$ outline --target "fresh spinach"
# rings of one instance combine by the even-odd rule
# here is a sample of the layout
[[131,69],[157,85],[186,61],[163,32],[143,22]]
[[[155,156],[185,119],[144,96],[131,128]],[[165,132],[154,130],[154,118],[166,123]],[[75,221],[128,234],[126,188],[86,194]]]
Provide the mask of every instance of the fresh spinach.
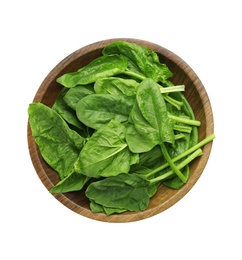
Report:
[[121,213],[127,211],[141,211],[147,209],[150,200],[155,194],[161,184],[173,189],[179,189],[189,180],[189,163],[202,154],[201,148],[216,137],[213,133],[198,143],[198,129],[200,122],[196,120],[191,106],[181,91],[184,91],[185,85],[174,86],[169,79],[172,75],[168,67],[159,61],[159,56],[153,51],[139,45],[122,41],[118,41],[110,44],[103,49],[102,55],[77,71],[62,75],[57,80],[63,87],[52,108],[40,103],[32,103],[28,108],[30,128],[44,160],[59,174],[60,180],[55,186],[50,189],[50,193],[61,193],[72,192],[85,189],[85,193],[90,202],[90,208],[94,213],[103,212],[108,215]]
[[102,180],[91,183],[88,187],[86,191],[86,196],[92,201],[105,207],[117,208],[122,210],[129,211],[141,211],[146,209],[149,203],[149,199],[150,199],[148,191],[149,181],[145,178],[140,175],[134,174],[120,174],[113,177],[106,178]]
[[[145,210],[148,206],[149,200],[156,192],[159,185],[167,180],[171,180],[171,178],[174,174],[173,170],[166,171],[166,173],[154,178],[152,177],[157,171],[158,169],[144,175],[132,173],[126,174],[121,174],[98,181],[93,182],[86,188],[86,196],[91,200],[91,208],[96,212],[105,212],[110,214],[127,211],[140,211]],[[189,154],[189,156],[176,167],[180,170],[185,167],[193,160],[197,157],[202,155],[202,151],[200,147],[214,139],[214,135],[211,135],[185,153],[172,160],[177,161]],[[185,184],[180,180],[180,184],[176,180],[174,183],[173,188],[179,188]],[[168,167],[168,164],[164,164],[159,170]],[[169,186],[173,186],[171,182]]]
[[85,175],[77,173],[73,170],[70,174],[60,181],[52,188],[50,190],[51,193],[63,193],[81,190],[84,186],[91,178]]
[[73,130],[70,129],[67,124],[64,120],[56,111],[41,103],[33,103],[29,105],[28,111],[30,127],[36,143],[37,144],[44,159],[59,175],[61,180],[62,179],[69,175],[73,171],[74,164],[78,157],[80,152],[83,147],[85,139],[83,138]]
[[164,81],[172,76],[172,73],[165,64],[160,63],[158,55],[153,51],[143,46],[123,41],[117,41],[110,44],[103,49],[103,54],[106,55],[117,54],[121,54],[125,56],[129,59],[129,63],[130,65],[126,72],[129,75],[133,75],[138,72],[139,75],[143,75],[148,78],[151,78],[157,82],[160,81]]
[[94,82],[100,78],[102,78],[112,76],[124,72],[127,67],[128,62],[126,58],[124,56],[120,55],[111,55],[107,56],[102,56],[94,60],[87,65],[75,72],[68,73],[63,75],[57,79],[57,82],[68,88],[70,88],[74,87],[78,85],[86,85]]
[[57,113],[63,117],[67,123],[76,127],[80,129],[82,129],[84,128],[83,124],[79,121],[74,110],[70,107],[68,106],[64,100],[65,95],[67,94],[68,90],[67,88],[63,88],[59,95],[58,96],[52,107]]
[[88,84],[90,85],[79,85],[74,88],[69,89],[64,96],[63,99],[67,106],[68,106],[74,110],[76,110],[76,106],[79,101],[86,96],[92,94],[94,94],[93,84]]
[[[157,86],[153,80],[149,79],[145,79],[140,85],[136,97],[137,105],[140,111],[136,110],[132,115],[132,122],[136,131],[142,136],[143,140],[147,139],[147,142],[151,142],[156,145],[159,144],[161,148],[163,154],[172,169],[177,175],[184,183],[187,181],[186,177],[180,172],[172,161],[166,147],[164,143],[169,143],[174,144],[175,140],[174,132],[173,131],[172,122],[169,118],[166,107],[165,101],[162,96]],[[149,129],[150,135],[143,132],[144,126],[147,125],[146,129]],[[127,142],[129,143],[133,135],[129,135],[131,138],[127,138]],[[136,115],[136,111],[138,111],[138,118]],[[140,127],[140,122],[142,122],[142,127]],[[143,118],[142,121],[139,119]],[[132,150],[136,153],[137,151]],[[134,141],[137,142],[137,140]]]
[[103,212],[107,215],[111,215],[115,213],[122,213],[128,210],[124,209],[122,209],[116,208],[106,207],[102,205],[95,203],[92,199],[90,202],[90,208],[93,213],[99,213]]
[[137,163],[139,158],[137,154],[132,154],[129,150],[126,142],[125,141],[125,133],[126,129],[122,124],[112,119],[109,123],[104,125],[97,130],[91,137],[87,142],[80,153],[79,157],[75,164],[75,171],[83,174],[87,176],[97,178],[104,177],[113,176],[117,175],[121,173],[128,173],[130,168],[131,164]]
[[97,94],[105,94],[118,95],[123,94],[129,96],[131,96],[136,95],[136,94],[139,84],[138,82],[132,79],[126,79],[115,77],[111,77],[107,78],[102,78],[97,80],[94,85],[94,89]]
[[133,104],[134,96],[126,96],[122,94],[118,95],[102,94],[91,94],[81,99],[78,103],[76,107],[76,113],[79,120],[86,125],[96,130],[113,119],[120,122],[124,122],[128,121],[129,114],[132,108]]

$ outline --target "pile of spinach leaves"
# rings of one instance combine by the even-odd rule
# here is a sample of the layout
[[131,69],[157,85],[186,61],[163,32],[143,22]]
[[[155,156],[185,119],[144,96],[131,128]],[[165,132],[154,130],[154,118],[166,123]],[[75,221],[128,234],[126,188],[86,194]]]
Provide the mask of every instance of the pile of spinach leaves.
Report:
[[158,56],[155,52],[147,48],[136,44],[123,41],[117,41],[110,44],[103,49],[102,55],[77,71],[62,75],[56,81],[64,86],[52,108],[38,102],[30,104],[28,110],[30,127],[36,142],[45,161],[58,173],[60,180],[49,192],[54,193],[60,193],[71,192],[83,189],[90,202],[90,207],[93,212],[104,212],[108,215],[128,211],[141,211],[147,209],[150,199],[154,195],[161,184],[174,189],[178,189],[184,185],[189,178],[189,163],[197,157],[202,155],[201,147],[215,138],[214,133],[198,143],[198,128],[200,124],[195,118],[191,107],[182,93],[185,89],[184,85],[174,86],[170,80],[172,73],[166,65],[160,63]]

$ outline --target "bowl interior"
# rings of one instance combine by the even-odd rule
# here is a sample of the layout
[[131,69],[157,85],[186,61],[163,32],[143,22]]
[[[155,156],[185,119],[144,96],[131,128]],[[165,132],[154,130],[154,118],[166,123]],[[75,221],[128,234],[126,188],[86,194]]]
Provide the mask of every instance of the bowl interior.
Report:
[[[199,128],[199,140],[203,139],[207,136],[213,133],[213,114],[208,96],[203,85],[193,70],[177,55],[162,47],[153,43],[136,39],[119,38],[121,39],[114,39],[106,40],[91,44],[76,51],[71,54],[59,63],[47,76],[39,88],[34,98],[33,102],[41,102],[49,106],[52,106],[59,93],[62,88],[56,81],[57,78],[67,72],[75,71],[87,64],[94,59],[101,55],[102,49],[111,42],[118,40],[123,40],[136,43],[147,47],[157,52],[161,62],[166,64],[173,73],[173,78],[171,79],[174,84],[185,84],[185,95],[193,109],[196,119],[201,121],[201,125]],[[196,159],[190,164],[190,177],[188,182],[179,190],[175,190],[160,186],[156,194],[151,200],[148,209],[142,212],[129,212],[107,216],[101,213],[93,214],[89,208],[89,202],[83,191],[63,194],[53,194],[54,197],[67,207],[77,213],[92,219],[109,222],[126,222],[135,221],[150,217],[159,213],[170,207],[180,200],[194,185],[202,173],[208,160],[212,146],[212,142],[203,147],[203,156]],[[48,190],[54,186],[59,180],[57,173],[51,169],[42,158],[37,146],[34,141],[28,124],[28,140],[29,150],[32,162],[39,177]]]

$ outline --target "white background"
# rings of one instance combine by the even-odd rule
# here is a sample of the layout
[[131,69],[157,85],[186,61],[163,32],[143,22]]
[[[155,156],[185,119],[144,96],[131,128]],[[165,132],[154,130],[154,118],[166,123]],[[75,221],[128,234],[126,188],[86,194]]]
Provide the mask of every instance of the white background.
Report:
[[[7,0],[0,3],[0,83],[1,87],[0,110],[1,127],[0,214],[0,259],[109,259],[222,259],[242,260],[242,213],[241,124],[241,72],[242,52],[241,27],[242,23],[241,8],[241,1],[229,0],[191,1],[185,0],[153,1],[131,1],[69,0],[47,1]],[[54,66],[72,52],[93,42],[116,37],[138,38],[156,43],[174,52],[189,64],[203,82],[212,104],[216,136],[209,161],[200,179],[190,192],[174,206],[159,215],[138,222],[118,224],[95,221],[74,213],[52,197],[38,178],[30,160],[27,143],[27,109],[42,81]]]

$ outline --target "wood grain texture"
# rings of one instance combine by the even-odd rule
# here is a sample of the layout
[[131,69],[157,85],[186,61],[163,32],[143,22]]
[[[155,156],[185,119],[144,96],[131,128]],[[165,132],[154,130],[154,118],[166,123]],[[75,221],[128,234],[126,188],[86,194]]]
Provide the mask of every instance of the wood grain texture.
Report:
[[[93,43],[74,52],[61,61],[46,77],[39,88],[32,102],[41,102],[51,107],[62,87],[55,81],[58,77],[65,73],[77,70],[87,64],[100,55],[103,48],[108,44],[114,41],[121,40],[132,42],[145,46],[155,51],[159,56],[161,62],[166,64],[173,73],[172,80],[174,84],[184,84],[186,89],[185,94],[194,111],[196,119],[201,121],[201,125],[199,128],[199,140],[203,139],[214,132],[214,124],[212,110],[209,98],[203,85],[198,77],[188,64],[175,54],[168,50],[156,44],[142,40],[126,38],[116,38]],[[160,186],[156,194],[151,200],[148,209],[142,212],[129,212],[107,216],[101,213],[95,214],[90,211],[89,206],[89,202],[83,191],[77,192],[73,192],[66,194],[53,194],[54,197],[64,205],[75,212],[83,216],[100,221],[111,222],[128,222],[141,220],[160,213],[175,204],[187,194],[197,181],[201,175],[208,161],[212,146],[212,142],[203,147],[203,156],[196,159],[190,164],[190,179],[181,189],[175,190]],[[37,146],[34,141],[30,128],[28,123],[27,131],[29,151],[32,162],[39,177],[42,182],[49,191],[59,180],[57,173],[50,168],[45,162],[41,156]]]

